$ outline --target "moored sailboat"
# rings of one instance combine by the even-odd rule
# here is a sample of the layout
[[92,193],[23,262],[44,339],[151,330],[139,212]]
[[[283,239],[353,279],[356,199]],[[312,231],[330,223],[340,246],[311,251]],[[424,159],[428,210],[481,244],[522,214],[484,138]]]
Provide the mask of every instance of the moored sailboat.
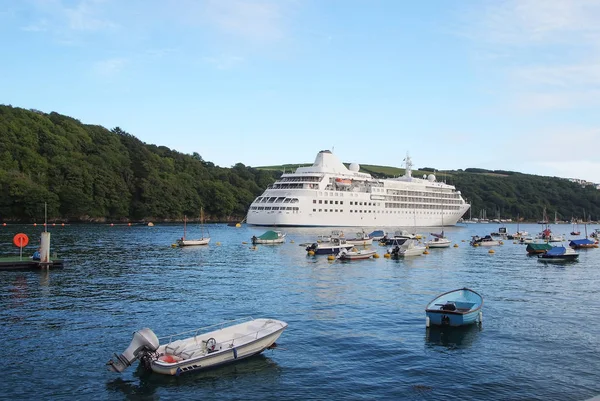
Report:
[[198,239],[186,239],[187,220],[187,216],[184,215],[184,232],[183,237],[177,240],[176,244],[180,247],[189,246],[193,246],[208,245],[210,241],[210,236],[205,237],[204,232],[204,227],[203,222],[204,218],[203,211],[201,208],[200,220],[200,224],[202,237]]

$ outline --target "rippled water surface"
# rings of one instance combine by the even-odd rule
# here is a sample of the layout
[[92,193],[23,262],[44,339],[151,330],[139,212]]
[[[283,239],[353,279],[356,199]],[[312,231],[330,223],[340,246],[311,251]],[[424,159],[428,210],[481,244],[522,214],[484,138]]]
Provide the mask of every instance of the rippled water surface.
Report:
[[[300,244],[310,242],[328,229],[286,228],[288,242],[278,246],[253,246],[243,243],[264,232],[264,228],[209,225],[212,241],[208,247],[176,249],[170,246],[182,233],[182,225],[149,226],[72,225],[52,228],[52,250],[67,261],[65,268],[46,271],[0,271],[0,334],[4,341],[4,376],[0,388],[5,399],[216,399],[223,400],[256,399],[531,400],[584,400],[600,392],[600,249],[582,250],[578,262],[566,265],[547,265],[525,255],[525,247],[508,240],[491,255],[487,249],[468,247],[469,236],[498,230],[497,223],[447,228],[446,233],[459,247],[430,250],[430,254],[399,261],[382,258],[345,263],[328,261],[325,256],[308,257]],[[149,326],[159,337],[244,316],[276,318],[290,323],[278,341],[278,348],[246,360],[214,370],[175,377],[148,374],[135,364],[121,375],[107,371],[105,365],[114,352],[121,353],[129,345],[133,331]],[[438,294],[467,285],[484,296],[483,325],[459,330],[426,330],[424,306]],[[10,241],[17,232],[26,233],[37,243],[41,227],[8,225],[0,228],[0,254],[19,254]],[[541,230],[538,225],[520,226],[533,234]],[[557,225],[554,232],[569,233],[571,226]],[[36,245],[29,245],[25,253],[32,254]],[[381,257],[386,250],[377,246]],[[347,237],[357,230],[346,230]]]

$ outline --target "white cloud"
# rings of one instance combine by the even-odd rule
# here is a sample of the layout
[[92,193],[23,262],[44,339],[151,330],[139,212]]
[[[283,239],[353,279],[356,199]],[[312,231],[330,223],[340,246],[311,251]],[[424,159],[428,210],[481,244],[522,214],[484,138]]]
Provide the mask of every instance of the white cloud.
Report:
[[117,25],[103,16],[103,9],[104,1],[96,0],[82,0],[74,7],[63,7],[62,12],[67,19],[69,28],[76,31],[89,31],[110,30],[116,28]]
[[111,58],[113,59],[108,59],[97,62],[93,65],[93,72],[98,75],[105,77],[113,77],[121,72],[128,62],[128,60],[123,58]]
[[220,0],[208,0],[206,8],[206,14],[213,23],[225,32],[230,33],[252,39],[264,41],[279,40],[283,35],[282,16],[279,2],[271,1]]
[[507,0],[501,1],[491,0],[483,4],[485,8],[476,11],[477,22],[475,31],[469,36],[495,43],[502,43],[520,46],[529,44],[558,43],[569,43],[572,35],[586,42],[594,42],[600,34],[600,26],[597,22],[600,11],[600,1],[596,0]]
[[485,71],[499,72],[504,82],[492,81],[491,85],[499,85],[509,99],[509,105],[522,112],[533,113],[599,105],[598,92],[600,85],[600,59],[597,55],[600,47],[600,0],[515,0],[491,1],[469,13],[470,22],[466,31],[468,37],[475,45],[476,61],[485,65]]

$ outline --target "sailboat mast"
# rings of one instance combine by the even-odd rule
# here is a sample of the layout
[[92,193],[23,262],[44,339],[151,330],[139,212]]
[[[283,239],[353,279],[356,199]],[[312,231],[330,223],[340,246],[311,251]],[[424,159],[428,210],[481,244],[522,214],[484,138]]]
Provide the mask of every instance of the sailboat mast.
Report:
[[186,226],[187,218],[185,214],[184,216],[184,232],[183,239],[187,238],[186,237]]

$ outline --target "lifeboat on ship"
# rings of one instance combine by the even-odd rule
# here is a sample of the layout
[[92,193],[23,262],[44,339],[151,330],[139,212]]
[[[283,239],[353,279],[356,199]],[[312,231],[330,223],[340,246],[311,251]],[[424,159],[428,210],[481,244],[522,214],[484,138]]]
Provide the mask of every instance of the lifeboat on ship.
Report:
[[351,179],[347,179],[341,178],[337,177],[339,178],[335,178],[335,184],[340,187],[347,187],[351,186],[352,182],[352,180]]

